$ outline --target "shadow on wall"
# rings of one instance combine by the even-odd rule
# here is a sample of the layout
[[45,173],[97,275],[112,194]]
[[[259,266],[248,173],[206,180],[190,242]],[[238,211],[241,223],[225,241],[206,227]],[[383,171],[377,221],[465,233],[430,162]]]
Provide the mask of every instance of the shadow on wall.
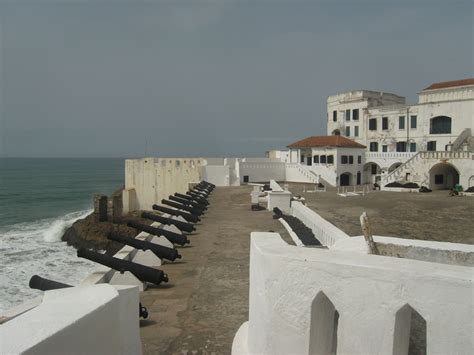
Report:
[[415,310],[409,305],[409,304],[405,304],[395,315],[395,327],[394,334],[393,355],[403,355],[407,354],[412,355],[425,355],[427,346],[426,327],[426,320]]
[[336,354],[337,350],[337,333],[339,318],[339,314],[334,305],[329,299],[324,292],[320,291],[312,302],[311,311],[310,337],[309,344],[309,355],[324,354]]
[[[313,355],[319,355],[323,354],[328,355],[337,353],[337,338],[339,322],[339,313],[331,301],[324,292],[320,291],[312,302],[311,313],[309,348],[308,354]],[[427,333],[426,320],[414,309],[409,304],[405,304],[395,315],[395,323],[393,349],[393,355],[426,355],[427,343]]]

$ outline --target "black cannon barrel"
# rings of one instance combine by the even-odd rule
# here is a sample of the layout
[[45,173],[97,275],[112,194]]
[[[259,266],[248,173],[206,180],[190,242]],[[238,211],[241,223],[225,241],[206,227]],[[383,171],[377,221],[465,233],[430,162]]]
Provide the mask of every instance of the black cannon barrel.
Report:
[[201,184],[202,185],[198,185],[194,186],[195,188],[203,190],[210,192],[212,192],[214,189],[215,188],[207,185]]
[[189,194],[197,196],[201,198],[203,198],[207,199],[209,195],[209,193],[207,193],[198,189],[194,189],[189,191],[188,190]]
[[198,193],[197,193],[193,191],[190,191],[186,192],[187,195],[198,201],[206,201],[207,203],[207,197]]
[[[171,196],[174,198],[172,199],[177,199],[174,201],[181,201],[184,203],[188,203],[192,205],[197,206],[204,209],[207,209],[207,205],[206,204],[196,200],[191,197],[193,196],[185,195],[178,196],[176,192],[174,195],[170,195],[169,199],[172,200]],[[182,196],[187,196],[185,197],[180,197]]]
[[200,203],[200,204],[205,206],[209,205],[209,202],[207,200],[198,198],[196,197],[193,198],[192,196],[178,193],[175,193],[174,195],[181,198],[186,199]]
[[163,282],[168,282],[168,276],[161,270],[149,267],[126,260],[119,259],[108,255],[102,254],[82,248],[81,248],[77,252],[78,257],[84,258],[109,267],[122,273],[128,271],[143,282],[149,282],[158,285]]
[[107,237],[108,239],[124,244],[131,246],[137,249],[146,250],[152,251],[155,255],[161,259],[166,259],[172,261],[181,258],[181,256],[176,249],[171,248],[156,244],[150,242],[128,237],[123,236],[116,232],[111,232]]
[[211,191],[215,188],[215,185],[207,183],[208,182],[202,182],[196,185],[196,186],[204,188]]
[[152,209],[158,211],[170,214],[170,215],[179,216],[183,217],[185,219],[189,222],[198,223],[196,222],[200,221],[199,217],[191,214],[190,213],[178,210],[169,208],[155,204],[152,207]]
[[183,204],[189,206],[198,210],[202,212],[201,213],[206,210],[207,210],[207,207],[201,205],[196,202],[195,202],[177,197],[172,195],[169,195],[169,200]]
[[198,190],[196,191],[202,192],[208,195],[213,191],[209,189],[206,187],[197,185],[193,187],[193,190]]
[[155,235],[160,236],[162,235],[172,243],[177,244],[182,246],[190,243],[186,236],[159,228],[147,225],[134,221],[128,221],[127,226]]
[[153,213],[147,212],[143,212],[141,216],[144,218],[148,219],[164,224],[170,225],[174,225],[182,231],[190,233],[196,228],[193,225],[193,224],[181,221],[176,220],[171,218],[164,217]]
[[209,204],[208,199],[208,197],[197,192],[192,190],[186,192],[186,195],[189,196],[194,199],[198,201],[203,201],[203,203],[205,203]]
[[175,208],[181,209],[190,213],[199,217],[202,213],[203,212],[192,207],[188,206],[175,202],[164,199],[162,199],[161,202],[162,203],[166,205],[168,205]]
[[46,291],[51,290],[64,288],[73,287],[72,285],[66,284],[59,282],[43,278],[37,275],[33,275],[30,279],[29,283],[29,287],[33,289],[37,289],[42,291]]

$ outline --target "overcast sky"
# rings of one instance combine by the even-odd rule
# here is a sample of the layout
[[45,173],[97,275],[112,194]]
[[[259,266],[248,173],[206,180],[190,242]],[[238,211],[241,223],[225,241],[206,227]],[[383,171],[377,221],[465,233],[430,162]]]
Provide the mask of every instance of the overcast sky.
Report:
[[343,91],[355,89],[383,90],[406,96],[409,102],[417,102],[417,92],[433,82],[473,77],[473,6],[471,1],[419,0],[380,0],[312,1],[288,0],[222,1],[54,0],[0,0],[0,157],[128,157],[148,155],[163,156],[262,156],[265,150],[284,147],[293,141],[311,135],[326,134],[326,96]]

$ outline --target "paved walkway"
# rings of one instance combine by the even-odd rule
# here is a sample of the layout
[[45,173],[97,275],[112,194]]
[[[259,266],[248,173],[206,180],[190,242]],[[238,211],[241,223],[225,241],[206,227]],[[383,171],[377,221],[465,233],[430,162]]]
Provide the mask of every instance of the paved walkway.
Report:
[[250,197],[251,187],[238,187],[216,188],[211,196],[209,209],[202,219],[195,234],[190,235],[191,246],[179,248],[183,261],[163,265],[162,269],[169,275],[170,283],[142,292],[141,301],[149,310],[149,319],[140,322],[144,354],[187,354],[226,354],[230,354],[233,337],[240,325],[248,319],[249,256],[250,236],[251,231],[278,231],[286,241],[291,241],[281,223],[273,219],[271,211],[250,211]]

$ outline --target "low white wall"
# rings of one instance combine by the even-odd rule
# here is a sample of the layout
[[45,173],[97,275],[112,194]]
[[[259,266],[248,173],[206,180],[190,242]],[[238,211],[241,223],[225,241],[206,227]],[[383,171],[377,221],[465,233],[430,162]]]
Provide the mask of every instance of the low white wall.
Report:
[[234,354],[329,354],[337,348],[337,354],[407,354],[410,335],[410,321],[412,313],[417,312],[426,324],[426,354],[467,354],[472,352],[474,341],[472,293],[472,268],[402,259],[313,248],[300,248],[286,244],[277,233],[251,233],[249,322],[239,330],[233,344]]
[[300,220],[308,227],[312,230],[315,236],[321,244],[330,248],[337,242],[343,239],[350,238],[347,234],[323,218],[315,212],[300,202],[293,201],[291,205],[291,211],[292,215]]
[[217,186],[229,186],[231,178],[230,165],[208,165],[202,167],[202,179]]
[[[398,238],[382,236],[373,236],[374,240],[383,255],[392,255],[410,259],[455,265],[474,266],[474,245],[455,243],[410,239]],[[368,253],[367,245],[363,236],[356,236],[343,239],[337,242],[332,246],[331,250],[347,251],[364,254]]]
[[137,287],[114,286],[103,284],[101,285],[83,286],[54,290],[45,292],[42,303],[35,308],[11,320],[0,327],[0,354],[6,354],[123,354],[142,354],[142,348],[139,330],[139,322],[138,307],[139,299]]
[[271,180],[284,181],[285,179],[285,163],[281,162],[273,162],[269,161],[265,162],[250,162],[240,161],[239,164],[240,183],[244,183],[244,176],[248,176],[249,179],[248,182],[267,182]]
[[270,212],[276,207],[286,213],[291,213],[291,199],[292,195],[290,191],[285,190],[274,180],[270,180],[270,187],[272,190],[268,192],[268,199],[267,208]]

